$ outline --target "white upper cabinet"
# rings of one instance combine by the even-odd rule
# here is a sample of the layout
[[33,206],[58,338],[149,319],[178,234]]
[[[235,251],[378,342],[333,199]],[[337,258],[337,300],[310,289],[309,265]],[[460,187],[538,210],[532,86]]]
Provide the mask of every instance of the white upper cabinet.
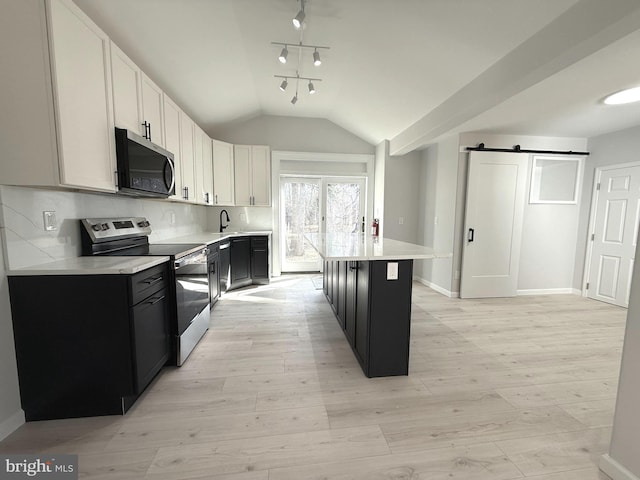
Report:
[[182,111],[180,117],[181,151],[181,174],[182,182],[181,195],[183,200],[193,202],[197,202],[196,193],[196,186],[194,170],[194,139],[195,123]]
[[144,133],[140,120],[142,117],[141,111],[142,107],[141,102],[142,96],[140,91],[141,85],[141,79],[142,71],[111,41],[111,61],[113,88],[115,126],[121,128],[131,131],[139,135],[143,135]]
[[214,201],[213,194],[213,169],[212,146],[212,142],[210,137],[206,133],[202,132],[201,142],[202,140],[202,192],[205,205],[213,205]]
[[148,77],[139,68],[129,57],[111,41],[111,58],[113,85],[113,92],[115,119],[115,125],[120,128],[125,128],[150,140],[157,145],[164,147],[165,143],[164,135],[163,96],[162,90]]
[[269,206],[271,202],[271,165],[270,150],[268,146],[254,145],[234,145],[234,167],[235,205],[240,206]]
[[3,13],[0,20],[0,52],[6,67],[0,77],[0,142],[3,146],[3,159],[0,163],[0,178],[3,184],[46,186],[62,186],[111,192],[115,191],[115,144],[111,88],[110,47],[108,38],[71,0],[56,0],[46,1],[24,0],[3,4]]
[[142,83],[142,115],[143,125],[146,125],[147,131],[147,138],[155,144],[163,147],[165,146],[164,131],[163,104],[163,92],[156,84],[143,73],[141,77]]
[[181,142],[180,123],[181,109],[167,96],[163,95],[164,128],[165,148],[174,155],[175,181],[175,194],[169,198],[176,200],[182,200],[182,176],[181,169],[182,165],[181,158]]
[[213,168],[213,205],[231,206],[235,205],[234,186],[234,148],[232,144],[216,140],[212,140]]

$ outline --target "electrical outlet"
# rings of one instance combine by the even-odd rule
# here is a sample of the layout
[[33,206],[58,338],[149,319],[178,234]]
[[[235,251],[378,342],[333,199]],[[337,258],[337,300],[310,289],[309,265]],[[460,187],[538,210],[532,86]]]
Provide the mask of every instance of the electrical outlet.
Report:
[[58,229],[57,220],[55,211],[43,211],[43,215],[44,231],[54,231]]
[[403,225],[404,223],[404,217],[400,216],[402,217],[399,217],[399,225]]
[[240,213],[240,221],[246,223],[246,214],[242,213]]

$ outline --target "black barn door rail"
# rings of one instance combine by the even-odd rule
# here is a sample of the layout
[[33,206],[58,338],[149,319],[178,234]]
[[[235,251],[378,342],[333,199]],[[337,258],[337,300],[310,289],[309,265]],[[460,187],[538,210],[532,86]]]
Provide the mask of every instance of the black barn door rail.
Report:
[[484,143],[479,143],[477,147],[466,147],[466,151],[479,151],[496,152],[519,153],[549,154],[566,155],[572,155],[585,156],[590,155],[590,152],[559,151],[555,150],[546,150],[526,149],[522,149],[520,145],[514,145],[513,149],[493,148],[487,148]]

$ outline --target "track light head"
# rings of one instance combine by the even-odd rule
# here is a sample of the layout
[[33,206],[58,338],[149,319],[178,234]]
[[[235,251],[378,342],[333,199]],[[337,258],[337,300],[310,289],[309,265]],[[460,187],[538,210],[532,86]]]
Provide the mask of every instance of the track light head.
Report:
[[285,78],[280,85],[280,90],[284,92],[286,89],[288,85],[288,82],[286,78]]
[[282,50],[278,58],[280,62],[284,64],[287,62],[288,50],[286,45],[285,45]]
[[313,62],[314,66],[320,66],[322,62],[320,56],[319,52],[316,50],[314,50],[313,57]]
[[304,4],[303,3],[303,7],[292,20],[295,29],[298,30],[302,27],[305,16],[304,8]]
[[316,90],[312,82],[313,81],[309,81],[308,87],[309,93],[309,94],[313,94],[317,91]]
[[295,105],[298,99],[297,94],[296,95],[295,94],[291,100],[291,102],[294,106]]

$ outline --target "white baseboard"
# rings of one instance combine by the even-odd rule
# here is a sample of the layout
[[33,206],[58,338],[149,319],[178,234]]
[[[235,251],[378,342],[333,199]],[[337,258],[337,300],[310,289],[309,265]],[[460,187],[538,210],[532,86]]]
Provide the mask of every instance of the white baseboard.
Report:
[[601,471],[602,471],[614,480],[640,480],[640,477],[635,475],[607,454],[601,456],[599,467]]
[[12,415],[1,422],[0,423],[0,441],[1,441],[12,433],[25,423],[25,418],[24,411],[21,409]]
[[440,286],[426,280],[420,277],[416,277],[413,279],[428,287],[441,294],[451,298],[459,298],[459,292],[452,292]]
[[580,290],[572,288],[554,288],[550,289],[527,289],[517,290],[517,296],[540,295],[566,294],[581,295]]

